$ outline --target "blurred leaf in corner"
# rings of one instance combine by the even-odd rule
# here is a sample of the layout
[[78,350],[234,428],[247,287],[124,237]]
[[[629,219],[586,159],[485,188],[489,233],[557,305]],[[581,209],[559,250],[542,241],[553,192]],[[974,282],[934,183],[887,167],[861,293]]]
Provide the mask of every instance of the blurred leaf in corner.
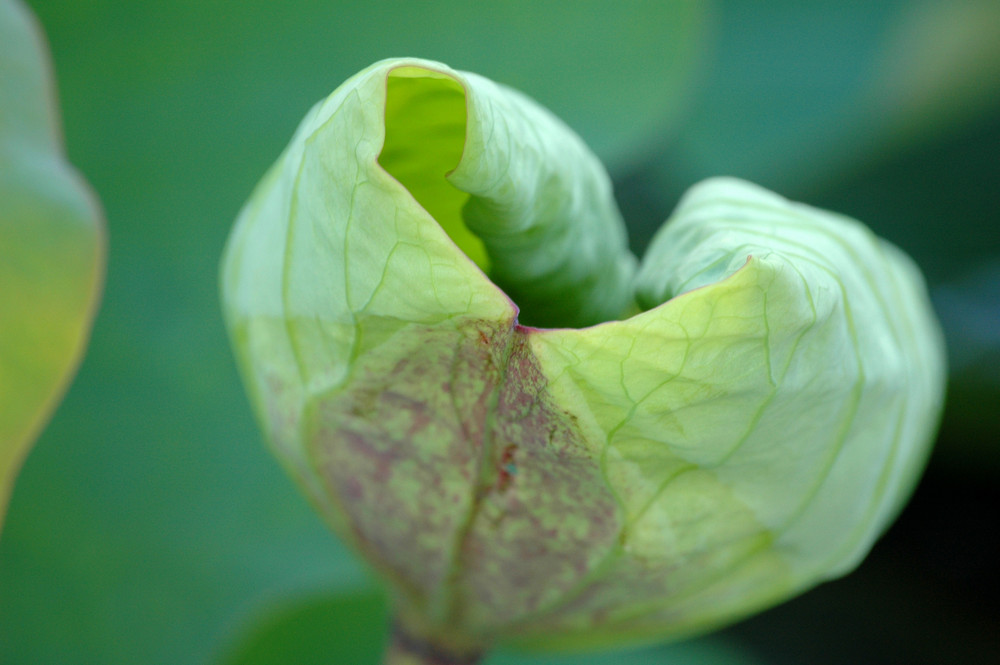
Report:
[[891,27],[876,68],[873,90],[875,115],[885,116],[891,141],[903,145],[950,131],[1000,106],[1000,4],[994,0],[921,0],[905,5],[898,19]]
[[[350,663],[354,665],[378,665],[388,634],[388,611],[383,594],[371,592],[351,595],[328,594],[279,603],[263,611],[248,625],[237,631],[232,644],[228,645],[221,656],[213,661],[216,665],[283,665],[290,662],[299,665],[326,665],[330,663]],[[482,665],[761,665],[765,662],[730,639],[711,637],[688,640],[675,644],[596,654],[534,654],[504,651],[488,654]]]
[[894,0],[878,3],[803,3],[786,0],[764,4],[745,0],[721,0],[716,6],[712,33],[714,40],[685,114],[663,127],[659,141],[650,141],[645,166],[656,190],[666,193],[668,203],[691,182],[719,174],[740,176],[792,196],[819,189],[897,151],[958,129],[1000,106],[1000,4],[993,0]]
[[0,525],[2,529],[8,498],[25,455],[58,403],[84,351],[100,293],[104,260],[103,222],[96,198],[64,156],[53,80],[44,39],[31,13],[17,0],[0,0]]
[[387,637],[388,611],[384,594],[377,592],[342,595],[332,594],[281,602],[263,612],[248,626],[239,631],[234,641],[215,662],[219,665],[283,665],[289,663],[300,665],[328,665],[332,663],[350,663],[354,665],[378,665]]

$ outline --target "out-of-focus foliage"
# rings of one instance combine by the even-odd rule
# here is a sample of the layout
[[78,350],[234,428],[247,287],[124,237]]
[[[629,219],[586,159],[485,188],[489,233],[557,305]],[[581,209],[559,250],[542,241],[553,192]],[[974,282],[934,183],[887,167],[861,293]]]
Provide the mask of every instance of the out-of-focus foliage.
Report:
[[887,42],[876,64],[876,76],[870,90],[875,113],[881,112],[894,127],[890,140],[903,144],[942,132],[951,132],[977,116],[992,109],[1000,97],[1000,4],[991,0],[955,0],[951,2],[921,0],[902,5],[900,16],[889,30]]
[[[973,105],[947,89],[927,96],[950,109],[918,132],[892,128],[915,125],[895,112],[865,110],[901,104],[858,99],[895,93],[882,84],[893,60],[919,82],[927,60],[969,61],[959,38],[946,51],[939,32],[915,41],[905,27],[920,10],[945,15],[994,4],[989,0],[864,3],[759,2],[728,0],[706,3],[596,3],[564,17],[534,2],[501,10],[488,3],[465,3],[451,15],[446,3],[374,2],[181,0],[156,4],[110,0],[28,0],[50,37],[71,158],[102,194],[112,238],[107,289],[86,360],[75,383],[22,470],[0,542],[0,662],[16,665],[204,662],[232,648],[255,622],[319,587],[334,595],[369,585],[360,567],[335,543],[263,448],[236,374],[218,310],[217,260],[238,208],[307,109],[353,72],[385,56],[410,55],[440,59],[525,90],[562,116],[608,159],[636,245],[641,247],[688,186],[705,175],[734,175],[756,180],[777,192],[861,219],[915,257],[942,303],[957,293],[983,304],[965,312],[981,323],[1000,305],[986,294],[977,263],[1000,256],[998,122],[995,67],[976,55],[976,66],[957,65],[970,91],[983,90]],[[961,390],[981,400],[989,368],[975,361],[958,375],[945,416],[946,432],[968,426],[982,442],[997,440],[1000,424],[984,409],[954,410]],[[972,458],[968,436],[944,439],[939,447],[961,469],[998,456],[994,445]],[[621,77],[622,90],[592,99],[596,61]],[[995,21],[985,9],[973,24],[977,48],[1000,43]],[[651,95],[667,104],[661,120],[624,113]],[[347,650],[352,636],[318,628],[320,643]],[[967,328],[941,306],[944,327],[960,340]],[[1000,347],[996,329],[982,325],[980,350]],[[653,5],[691,20],[645,16],[639,7]]]
[[22,460],[62,395],[84,349],[98,296],[103,270],[103,224],[99,209],[87,186],[65,160],[51,74],[42,34],[20,0],[0,0],[0,528],[3,524],[7,500]]
[[[281,603],[258,623],[248,627],[240,636],[237,646],[219,658],[218,665],[328,665],[334,653],[338,661],[355,665],[377,665],[384,642],[388,610],[382,596],[374,593],[357,594],[313,595]],[[668,663],[672,665],[758,665],[762,661],[728,641],[715,639],[696,639],[674,645],[590,655],[527,655],[514,652],[500,652],[489,655],[482,665],[648,665],[652,663]]]
[[280,665],[293,662],[299,665],[329,665],[333,653],[340,662],[361,665],[377,665],[385,645],[385,629],[389,620],[389,612],[385,598],[381,593],[370,591],[358,593],[324,595],[315,593],[303,598],[291,598],[278,604],[272,613],[259,622],[245,629],[234,646],[222,653],[217,662],[221,665]]
[[749,0],[731,0],[716,4],[713,45],[694,84],[693,100],[679,122],[672,123],[648,152],[649,165],[665,185],[719,175],[737,175],[773,188],[829,187],[839,177],[894,152],[955,131],[974,118],[997,108],[1000,94],[1000,5],[990,0],[890,0],[886,2],[825,5],[784,0],[763,4]]

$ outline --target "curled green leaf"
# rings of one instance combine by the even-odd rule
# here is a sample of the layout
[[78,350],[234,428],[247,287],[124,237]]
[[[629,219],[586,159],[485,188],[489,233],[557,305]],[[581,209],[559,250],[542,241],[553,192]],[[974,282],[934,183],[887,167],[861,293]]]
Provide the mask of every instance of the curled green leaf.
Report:
[[249,392],[273,448],[331,524],[389,580],[405,630],[460,652],[506,640],[539,647],[581,648],[692,634],[762,609],[855,566],[907,497],[925,460],[942,400],[944,353],[919,273],[904,255],[856,222],[788,201],[748,183],[720,178],[693,187],[637,267],[602,167],[569,129],[526,97],[487,80],[433,62],[409,59],[379,62],[348,81],[310,112],[240,215],[223,259],[222,291],[225,314]]
[[101,288],[104,261],[103,220],[95,198],[64,156],[52,80],[42,35],[27,9],[17,0],[0,0],[0,526],[16,473],[29,448],[57,404],[82,355]]

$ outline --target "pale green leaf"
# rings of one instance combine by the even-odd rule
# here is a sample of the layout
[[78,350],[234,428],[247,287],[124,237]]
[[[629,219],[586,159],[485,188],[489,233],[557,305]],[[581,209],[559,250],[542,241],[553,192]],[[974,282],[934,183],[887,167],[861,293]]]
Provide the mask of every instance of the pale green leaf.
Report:
[[311,111],[240,215],[223,261],[223,307],[249,392],[276,451],[330,523],[392,583],[398,612],[409,630],[464,651],[507,639],[532,647],[585,648],[691,635],[777,603],[856,564],[904,501],[922,468],[941,405],[945,363],[941,341],[919,273],[906,256],[854,221],[796,204],[742,181],[717,178],[694,187],[653,243],[637,274],[603,170],[575,135],[526,96],[428,60],[381,61],[352,78]]

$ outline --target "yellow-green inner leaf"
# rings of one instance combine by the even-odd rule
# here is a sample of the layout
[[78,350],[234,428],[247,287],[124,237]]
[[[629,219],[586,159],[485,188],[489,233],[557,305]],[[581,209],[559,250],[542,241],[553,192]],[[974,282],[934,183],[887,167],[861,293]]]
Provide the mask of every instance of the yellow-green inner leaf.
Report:
[[388,77],[385,119],[385,141],[378,163],[395,177],[432,216],[469,258],[488,273],[489,263],[483,242],[469,230],[463,221],[461,211],[470,195],[453,186],[445,176],[455,168],[461,159],[465,141],[466,121],[465,95],[461,86],[452,78],[423,68],[403,67],[395,69]]

